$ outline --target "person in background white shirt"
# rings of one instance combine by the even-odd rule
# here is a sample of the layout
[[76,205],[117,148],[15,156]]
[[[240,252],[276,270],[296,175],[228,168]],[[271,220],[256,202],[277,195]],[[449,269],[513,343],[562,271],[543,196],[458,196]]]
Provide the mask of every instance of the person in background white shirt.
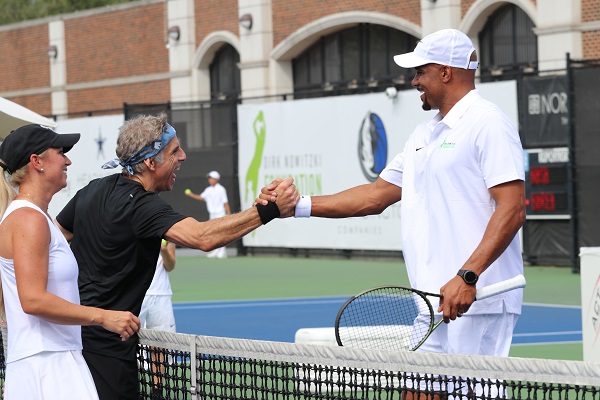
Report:
[[[172,332],[176,332],[176,326],[172,303],[172,291],[169,276],[168,274],[175,268],[176,260],[176,245],[163,239],[161,245],[160,253],[157,262],[154,276],[144,298],[139,316],[141,328]],[[154,397],[162,398],[161,377],[164,372],[164,357],[160,352],[157,356],[160,362],[161,373],[158,375],[154,363],[151,364],[154,386],[152,389]]]
[[[207,174],[209,185],[201,194],[194,194],[190,189],[186,189],[185,194],[190,197],[200,201],[205,201],[210,220],[220,218],[231,213],[226,190],[219,182],[220,178],[220,173],[216,171],[212,171]],[[209,252],[207,256],[211,258],[227,258],[225,246]]]

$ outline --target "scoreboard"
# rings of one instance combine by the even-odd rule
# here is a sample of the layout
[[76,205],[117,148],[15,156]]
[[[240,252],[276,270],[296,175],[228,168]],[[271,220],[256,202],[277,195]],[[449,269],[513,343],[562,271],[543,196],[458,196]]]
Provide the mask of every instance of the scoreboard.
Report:
[[537,218],[570,218],[571,212],[570,198],[571,190],[569,175],[569,153],[567,147],[554,147],[556,148],[533,149],[525,149],[526,191],[526,209],[528,217]]

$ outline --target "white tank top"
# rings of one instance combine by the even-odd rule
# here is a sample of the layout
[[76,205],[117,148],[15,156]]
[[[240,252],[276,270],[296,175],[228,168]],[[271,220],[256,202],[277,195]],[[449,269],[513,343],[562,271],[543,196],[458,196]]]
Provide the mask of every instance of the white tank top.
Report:
[[169,274],[165,268],[163,263],[163,259],[160,253],[157,261],[155,273],[151,284],[146,293],[146,295],[172,295],[172,291],[170,283]]
[[[0,267],[2,283],[2,288],[6,311],[8,336],[7,362],[11,362],[45,351],[82,350],[81,336],[81,327],[77,325],[62,325],[49,322],[39,317],[24,313],[18,296],[14,268],[14,261],[0,257]],[[78,268],[77,263],[68,243],[60,230],[54,223],[43,211],[33,204],[24,200],[13,200],[0,221],[0,225],[8,215],[19,208],[28,207],[36,210],[46,216],[50,230],[51,238],[49,249],[49,264],[47,290],[52,293],[72,303],[80,304],[77,280],[78,276]]]

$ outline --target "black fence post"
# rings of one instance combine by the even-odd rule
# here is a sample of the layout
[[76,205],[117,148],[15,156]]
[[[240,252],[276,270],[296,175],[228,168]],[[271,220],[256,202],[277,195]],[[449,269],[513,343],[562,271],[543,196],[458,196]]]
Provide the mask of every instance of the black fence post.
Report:
[[571,234],[572,272],[578,274],[580,270],[579,253],[578,216],[577,197],[577,176],[575,138],[576,134],[575,115],[575,106],[574,108],[575,97],[574,90],[575,92],[573,73],[573,63],[569,53],[566,53],[566,60],[568,96],[569,128],[569,143],[568,147],[569,155],[569,181],[571,186],[570,191],[569,200],[571,215],[570,223],[571,227]]

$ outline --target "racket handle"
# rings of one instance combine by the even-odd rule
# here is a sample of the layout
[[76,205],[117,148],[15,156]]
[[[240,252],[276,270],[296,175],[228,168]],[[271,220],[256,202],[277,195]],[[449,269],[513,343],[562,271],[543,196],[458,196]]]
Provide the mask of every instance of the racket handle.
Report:
[[519,288],[523,288],[526,286],[526,282],[525,278],[521,273],[513,278],[503,281],[478,289],[476,293],[476,300],[480,300],[496,295],[515,289]]

